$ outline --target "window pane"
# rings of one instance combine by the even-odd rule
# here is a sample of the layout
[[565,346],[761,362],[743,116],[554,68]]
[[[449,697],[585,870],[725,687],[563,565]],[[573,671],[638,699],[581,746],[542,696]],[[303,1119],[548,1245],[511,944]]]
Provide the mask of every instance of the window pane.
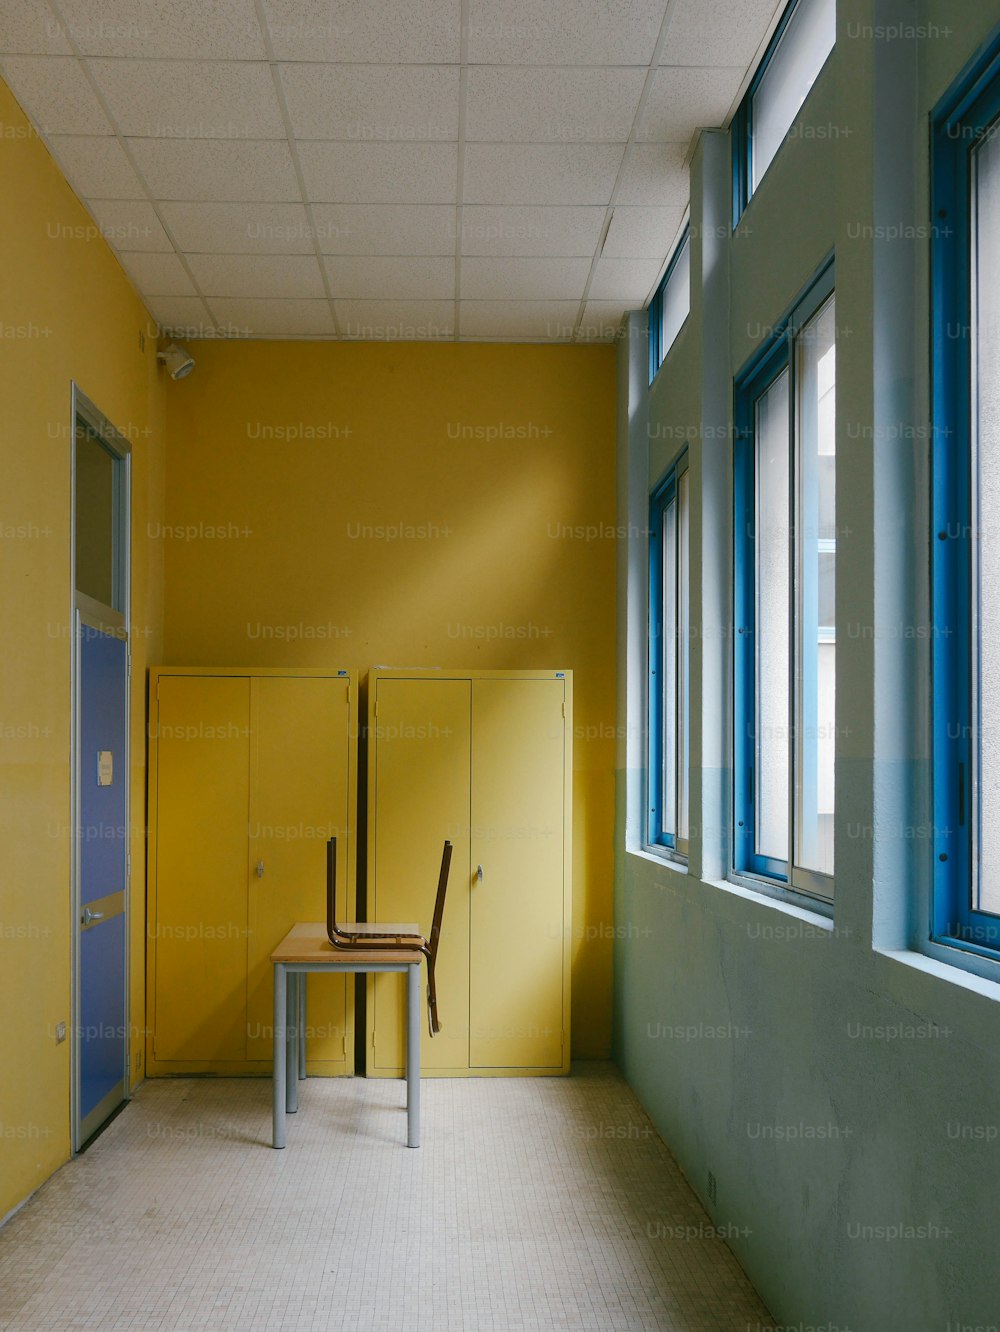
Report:
[[835,306],[831,299],[801,332],[796,347],[799,382],[798,415],[797,627],[796,754],[796,865],[827,875],[833,872],[834,762],[835,745],[835,584],[836,548],[834,496],[835,466]]
[[663,510],[662,561],[662,665],[661,802],[660,816],[662,832],[667,835],[676,834],[676,743],[676,696],[677,584],[676,577],[677,521],[676,500],[672,498]]
[[783,861],[788,861],[789,746],[788,742],[790,637],[789,626],[789,376],[786,369],[755,404],[756,477],[756,679],[755,764],[756,852]]
[[689,473],[685,470],[678,478],[678,586],[679,624],[677,702],[677,831],[679,840],[686,843],[689,837],[689,740],[690,682],[689,653],[690,649],[689,528]]
[[[973,153],[974,223],[973,248],[974,274],[974,441],[973,462],[975,473],[973,520],[978,538],[972,549],[978,548],[978,567],[974,567],[973,614],[978,643],[975,701],[976,735],[973,809],[977,810],[974,903],[979,909],[1000,915],[1000,746],[995,741],[1000,712],[1000,503],[1000,287],[1000,135],[995,132],[984,137]],[[993,131],[1000,129],[1000,122],[994,122]]]
[[779,148],[835,42],[836,32],[836,0],[800,0],[772,55],[752,100],[751,117],[751,150],[752,190],[756,188]]
[[662,293],[661,358],[665,357],[689,313],[690,301],[690,243],[687,237],[679,249],[676,260]]
[[79,425],[76,432],[75,467],[75,521],[76,589],[107,606],[116,608],[114,601],[114,535],[115,521],[114,498],[114,479],[116,460],[91,432]]

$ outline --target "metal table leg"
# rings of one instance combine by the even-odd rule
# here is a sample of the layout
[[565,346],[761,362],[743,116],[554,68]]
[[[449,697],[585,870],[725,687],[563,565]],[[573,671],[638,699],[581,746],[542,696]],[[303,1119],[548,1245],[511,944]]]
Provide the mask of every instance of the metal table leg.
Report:
[[285,1124],[286,1016],[287,985],[284,964],[274,963],[273,1062],[273,1148],[279,1149],[285,1148]]
[[306,1079],[306,1041],[307,1019],[307,996],[308,976],[304,973],[299,976],[298,1033],[298,1077],[300,1081]]
[[287,1023],[285,1108],[288,1113],[296,1113],[298,1109],[298,1042],[299,1038],[298,1017],[298,993],[303,977],[290,967],[287,972],[288,991],[287,996]]
[[407,1146],[413,1148],[420,1146],[420,1017],[421,1013],[420,990],[421,967],[419,963],[407,966],[407,1040],[406,1063],[407,1111]]

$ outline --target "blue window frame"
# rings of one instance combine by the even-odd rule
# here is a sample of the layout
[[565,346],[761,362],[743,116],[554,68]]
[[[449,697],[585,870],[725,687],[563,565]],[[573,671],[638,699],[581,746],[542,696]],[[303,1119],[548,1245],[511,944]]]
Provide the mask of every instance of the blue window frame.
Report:
[[932,201],[935,222],[932,245],[933,409],[932,480],[932,594],[933,897],[930,930],[933,940],[988,957],[1000,957],[1000,860],[995,839],[1000,813],[997,726],[1000,716],[997,588],[1000,583],[1000,534],[994,529],[1000,496],[1000,128],[1000,35],[996,33],[934,110],[932,121]]
[[687,452],[680,456],[652,494],[650,502],[650,533],[647,797],[646,845],[665,850],[677,859],[687,858],[689,830],[690,591],[690,496]]
[[762,877],[818,899],[832,900],[836,662],[835,365],[835,320],[832,259],[828,261],[741,372],[735,383],[734,519],[734,870]]
[[783,13],[733,121],[732,143],[734,192],[733,211],[734,227],[793,124],[794,120],[835,44],[836,32],[836,0],[792,0]]
[[649,379],[651,383],[685,321],[690,310],[690,229],[685,227],[658,288],[649,306]]

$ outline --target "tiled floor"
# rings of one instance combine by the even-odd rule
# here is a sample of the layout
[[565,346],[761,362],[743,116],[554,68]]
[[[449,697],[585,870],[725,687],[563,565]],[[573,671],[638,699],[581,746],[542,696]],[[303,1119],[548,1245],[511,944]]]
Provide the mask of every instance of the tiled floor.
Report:
[[0,1329],[68,1329],[385,1329],[389,1332],[670,1329],[674,1332],[746,1332],[771,1321],[723,1242],[703,1235],[711,1225],[636,1101],[612,1065],[583,1065],[572,1079],[424,1080],[422,1148],[404,1148],[403,1084],[392,1081],[310,1079],[302,1089],[300,1113],[288,1121],[288,1149],[270,1149],[270,1082],[262,1080],[161,1080],[149,1082],[91,1149],[57,1173],[0,1233]]

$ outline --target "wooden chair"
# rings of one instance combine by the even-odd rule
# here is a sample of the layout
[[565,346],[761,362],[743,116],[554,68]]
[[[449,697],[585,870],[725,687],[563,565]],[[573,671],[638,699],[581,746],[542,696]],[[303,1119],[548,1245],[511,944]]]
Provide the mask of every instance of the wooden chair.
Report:
[[384,949],[396,952],[410,950],[421,953],[428,961],[428,1022],[431,1037],[440,1031],[436,993],[435,968],[453,847],[450,841],[444,841],[431,929],[429,939],[422,937],[417,924],[366,922],[346,922],[340,925],[336,920],[336,837],[329,839],[327,845],[327,935],[333,947],[342,951]]

